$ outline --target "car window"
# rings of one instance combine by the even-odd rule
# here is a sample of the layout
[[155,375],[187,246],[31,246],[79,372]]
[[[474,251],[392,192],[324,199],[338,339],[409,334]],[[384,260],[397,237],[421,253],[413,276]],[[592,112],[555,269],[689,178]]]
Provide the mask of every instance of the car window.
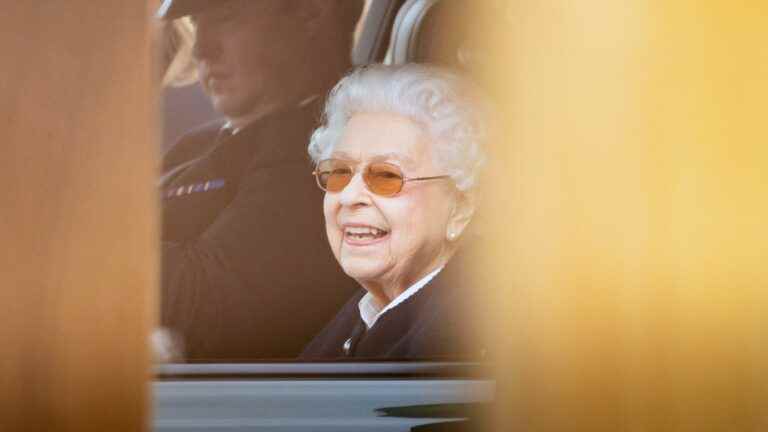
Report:
[[[482,235],[470,224],[469,199],[460,198],[451,210],[443,202],[454,199],[454,180],[442,165],[428,162],[401,167],[395,160],[387,189],[377,183],[367,153],[348,172],[359,171],[366,184],[357,200],[371,200],[350,205],[322,179],[336,179],[336,170],[320,176],[315,166],[320,157],[307,148],[324,145],[321,133],[330,128],[326,104],[330,90],[346,73],[362,63],[432,63],[466,68],[466,46],[446,26],[457,27],[456,2],[412,1],[329,2],[332,6],[288,8],[275,2],[228,1],[225,6],[166,1],[159,19],[164,24],[166,63],[163,94],[163,160],[158,185],[162,202],[162,243],[161,320],[153,338],[159,358],[174,362],[223,363],[281,360],[308,361],[322,360],[355,361],[381,360],[483,358],[488,348],[475,337],[468,310],[472,300],[457,287],[468,282],[473,246]],[[421,129],[410,130],[384,116],[359,127],[359,137],[352,133],[365,116],[357,116],[335,141],[365,152],[422,154]],[[386,139],[365,134],[377,126],[392,137]],[[427,344],[453,348],[418,350]],[[438,43],[444,33],[453,35],[445,44]],[[389,348],[382,351],[368,347],[381,343]],[[235,14],[238,20],[218,19]],[[382,85],[369,85],[371,93]],[[436,232],[442,222],[442,239]]]

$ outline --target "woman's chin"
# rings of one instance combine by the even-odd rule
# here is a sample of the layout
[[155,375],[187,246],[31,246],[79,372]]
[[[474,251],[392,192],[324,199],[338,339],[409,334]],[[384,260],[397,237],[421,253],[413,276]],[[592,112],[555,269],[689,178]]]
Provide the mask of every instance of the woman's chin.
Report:
[[349,276],[359,282],[376,280],[380,278],[385,271],[379,263],[371,262],[368,260],[356,258],[347,258],[342,261],[341,266],[344,272]]

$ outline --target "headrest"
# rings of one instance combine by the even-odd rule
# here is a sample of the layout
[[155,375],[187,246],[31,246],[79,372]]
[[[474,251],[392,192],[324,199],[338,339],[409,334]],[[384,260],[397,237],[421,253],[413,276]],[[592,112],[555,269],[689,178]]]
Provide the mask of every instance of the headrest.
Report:
[[463,0],[408,0],[399,11],[393,28],[387,62],[395,64],[401,64],[410,62],[429,63],[466,69],[470,69],[474,66],[477,46],[472,29],[472,16],[479,8],[475,2],[467,2]]

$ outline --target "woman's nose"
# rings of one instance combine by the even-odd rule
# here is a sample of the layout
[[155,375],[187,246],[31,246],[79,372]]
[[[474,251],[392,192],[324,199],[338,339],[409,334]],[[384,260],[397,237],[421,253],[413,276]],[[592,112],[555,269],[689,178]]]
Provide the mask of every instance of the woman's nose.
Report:
[[339,201],[341,205],[346,206],[355,207],[367,205],[371,204],[370,194],[364,181],[362,174],[358,172],[352,178],[347,186],[340,192]]

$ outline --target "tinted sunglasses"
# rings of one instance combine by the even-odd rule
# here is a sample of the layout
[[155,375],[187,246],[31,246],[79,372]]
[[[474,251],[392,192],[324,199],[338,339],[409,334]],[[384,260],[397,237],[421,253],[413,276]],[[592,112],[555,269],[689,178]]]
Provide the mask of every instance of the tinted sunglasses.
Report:
[[[405,183],[415,181],[422,181],[449,178],[451,177],[447,175],[411,178],[405,177],[401,169],[397,166],[389,163],[375,162],[366,165],[362,174],[363,179],[368,189],[376,195],[387,197],[393,197],[401,191]],[[325,159],[318,163],[314,172],[318,185],[322,190],[335,193],[340,192],[350,183],[355,174],[357,163],[339,159]]]

